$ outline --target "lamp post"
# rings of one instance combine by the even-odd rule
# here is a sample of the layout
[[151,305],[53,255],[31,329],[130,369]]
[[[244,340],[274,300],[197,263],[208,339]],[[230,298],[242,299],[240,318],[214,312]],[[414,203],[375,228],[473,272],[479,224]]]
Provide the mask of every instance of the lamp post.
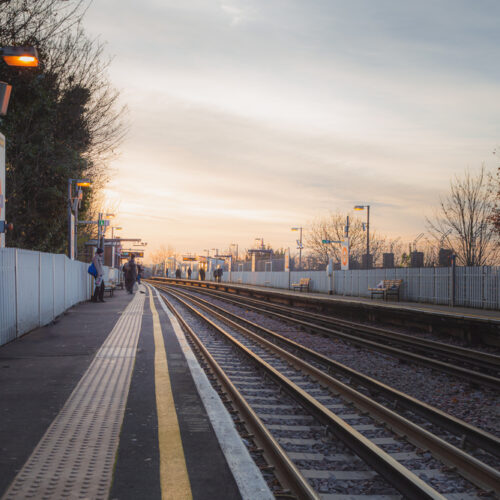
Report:
[[111,227],[112,235],[112,266],[110,267],[114,268],[115,266],[115,246],[114,235],[114,231],[122,230],[122,227],[117,226],[113,226]]
[[303,246],[302,241],[302,234],[303,228],[301,227],[292,227],[291,230],[294,231],[300,231],[300,237],[297,241],[299,252],[299,272],[301,269],[301,255]]
[[363,211],[366,207],[367,211],[367,215],[366,230],[367,234],[366,259],[366,267],[367,269],[371,267],[370,258],[370,241],[369,237],[370,211],[370,205],[356,205],[353,209]]
[[[78,214],[78,210],[80,206],[83,195],[82,187],[91,187],[91,181],[87,179],[74,179],[70,178],[68,181],[68,257],[73,260],[77,258],[77,236]],[[73,196],[73,190],[72,188],[74,182],[77,188],[76,192],[76,196]]]
[[[36,48],[32,47],[16,47],[9,46],[5,47],[0,47],[0,57],[2,57],[7,65],[19,67],[34,67],[38,66],[38,56]],[[5,163],[4,159],[6,146],[4,135],[0,133],[0,248],[5,247],[5,232],[8,230],[13,230],[13,224],[8,224],[5,220]],[[0,116],[6,116],[11,93],[12,86],[5,82],[0,82]]]

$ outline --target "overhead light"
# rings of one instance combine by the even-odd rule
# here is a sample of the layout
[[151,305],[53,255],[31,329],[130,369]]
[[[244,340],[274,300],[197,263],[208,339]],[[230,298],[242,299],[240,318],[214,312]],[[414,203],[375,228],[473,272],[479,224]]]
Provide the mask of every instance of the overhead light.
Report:
[[37,67],[39,63],[38,55],[37,51],[35,47],[4,47],[1,49],[1,54],[6,64],[10,66],[29,67]]

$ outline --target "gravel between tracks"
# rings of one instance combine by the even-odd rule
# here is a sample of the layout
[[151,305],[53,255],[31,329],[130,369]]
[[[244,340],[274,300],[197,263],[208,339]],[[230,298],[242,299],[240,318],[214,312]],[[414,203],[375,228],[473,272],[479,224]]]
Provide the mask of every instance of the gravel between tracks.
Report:
[[400,361],[392,357],[366,348],[350,345],[342,340],[302,331],[279,320],[268,317],[202,294],[193,294],[238,315],[276,332],[322,354],[363,373],[467,422],[500,437],[500,393],[486,388],[476,389],[468,383],[450,375],[438,372],[426,367]]
[[[405,464],[412,469],[417,468],[414,472],[429,484],[443,494],[450,493],[460,493],[466,496],[473,495],[477,490],[468,482],[449,469],[433,459],[428,453],[422,452],[421,457],[407,460]],[[314,449],[304,449],[302,445],[295,450],[310,453],[318,453],[324,456],[323,460],[305,466],[308,470],[319,469],[323,475],[322,469],[332,470],[327,458],[337,453],[348,452],[340,442],[334,445],[335,450],[332,449],[333,442],[323,443],[324,431],[319,425],[316,430],[314,426],[310,428],[298,429],[300,433],[289,434],[293,431],[288,428],[272,430],[275,437],[287,438],[292,437],[315,441]],[[334,479],[334,472],[329,479],[310,478],[310,481],[320,493],[361,494],[392,494],[391,488],[378,476],[368,481],[351,480],[341,481]],[[414,446],[400,440],[396,437],[393,443],[381,444],[381,448],[390,453],[411,452],[421,454]],[[378,427],[361,432],[369,439],[378,438],[387,438],[391,433],[383,427]],[[185,320],[194,328],[198,335],[207,329],[203,322],[187,313]],[[259,384],[259,388],[254,388],[252,383],[244,392],[246,397],[252,393],[253,405],[258,396],[268,384],[266,382]],[[267,424],[275,423],[281,426],[287,423],[287,413],[270,415],[265,419]],[[344,464],[337,464],[335,470],[357,470],[363,464],[351,458]],[[322,393],[329,394],[325,389],[317,388],[317,383],[301,382],[301,387],[305,390]],[[272,397],[270,393],[264,398],[259,398],[259,402],[270,404]],[[357,417],[358,423],[371,420],[367,417]],[[234,371],[240,379],[242,371],[233,367]],[[293,451],[295,446],[285,446],[288,452]],[[284,400],[280,403],[293,404],[292,400]],[[270,355],[264,350],[261,355],[265,358]],[[331,396],[330,403],[336,402],[336,396]],[[292,413],[301,414],[301,409]],[[347,413],[352,414],[351,410],[347,407]],[[222,349],[215,347],[220,354]],[[298,372],[293,378],[300,377]],[[435,470],[439,476],[434,477]],[[201,335],[206,338],[206,332]],[[237,362],[231,361],[232,366]],[[240,334],[233,334],[238,338]],[[242,385],[236,381],[237,386]],[[298,424],[296,419],[293,423]]]

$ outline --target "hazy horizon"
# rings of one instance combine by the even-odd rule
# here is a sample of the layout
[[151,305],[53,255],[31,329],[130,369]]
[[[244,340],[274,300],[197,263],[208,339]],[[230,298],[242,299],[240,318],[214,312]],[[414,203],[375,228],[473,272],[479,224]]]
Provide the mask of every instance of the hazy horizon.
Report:
[[130,0],[93,1],[83,24],[91,36],[107,41],[107,54],[115,56],[109,70],[111,82],[121,91],[121,102],[129,106],[131,129],[113,166],[114,175],[106,190],[108,204],[119,209],[116,224],[123,227],[122,237],[139,237],[148,242],[148,251],[155,251],[161,244],[173,246],[178,253],[197,252],[238,243],[241,249],[251,247],[261,236],[274,247],[293,247],[297,234],[290,231],[291,226],[306,226],[316,217],[339,211],[347,212],[357,203],[371,204],[371,228],[379,233],[410,240],[425,229],[425,218],[447,192],[453,175],[485,165],[491,169],[498,164],[492,150],[499,145],[498,119],[500,108],[498,50],[500,38],[497,27],[500,4],[485,0],[480,8],[465,1],[420,2],[416,5],[392,1],[317,2],[281,1],[174,1],[144,0],[139,8]]

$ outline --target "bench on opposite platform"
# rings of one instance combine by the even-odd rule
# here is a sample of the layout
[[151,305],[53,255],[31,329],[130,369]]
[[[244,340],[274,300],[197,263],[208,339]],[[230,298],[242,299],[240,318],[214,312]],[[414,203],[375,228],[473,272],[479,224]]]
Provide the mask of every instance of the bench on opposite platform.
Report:
[[389,295],[397,296],[398,302],[400,298],[399,295],[400,290],[403,280],[401,279],[395,279],[393,280],[383,280],[383,284],[381,287],[369,288],[368,289],[371,293],[371,298],[372,300],[374,295],[382,295],[384,300],[387,300]]
[[295,283],[291,284],[292,289],[294,290],[298,289],[299,291],[306,290],[304,291],[309,291],[310,286],[311,278],[301,278],[299,282],[300,283]]

